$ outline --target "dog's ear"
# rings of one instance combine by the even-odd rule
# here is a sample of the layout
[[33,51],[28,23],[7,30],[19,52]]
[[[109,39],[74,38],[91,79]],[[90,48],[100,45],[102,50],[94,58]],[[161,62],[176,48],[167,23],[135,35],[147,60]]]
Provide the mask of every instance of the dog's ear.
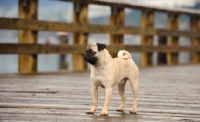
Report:
[[104,44],[97,43],[98,51],[100,51],[106,48],[106,45]]

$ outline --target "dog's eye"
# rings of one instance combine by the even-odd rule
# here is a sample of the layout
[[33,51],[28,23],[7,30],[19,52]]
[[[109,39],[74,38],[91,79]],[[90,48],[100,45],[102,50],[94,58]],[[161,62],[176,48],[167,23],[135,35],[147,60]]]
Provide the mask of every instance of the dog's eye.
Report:
[[93,51],[92,52],[91,50],[91,54],[94,55],[97,53]]

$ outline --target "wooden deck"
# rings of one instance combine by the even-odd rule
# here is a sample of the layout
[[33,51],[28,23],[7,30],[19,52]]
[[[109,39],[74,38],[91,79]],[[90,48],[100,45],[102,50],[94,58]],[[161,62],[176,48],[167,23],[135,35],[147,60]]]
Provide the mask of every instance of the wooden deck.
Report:
[[101,87],[99,90],[99,105],[95,115],[87,115],[85,112],[91,107],[91,97],[90,93],[91,83],[89,77],[89,72],[85,73],[38,74],[22,75],[0,75],[0,121],[7,121],[11,122],[22,121],[41,121],[45,122],[54,121],[79,121],[83,122],[108,121],[114,121],[149,122],[162,121],[171,122],[175,122],[179,121],[184,122],[195,122],[200,121],[200,65],[189,65],[185,66],[175,66],[165,67],[167,66],[156,67],[140,68],[139,89],[139,96],[138,115],[130,115],[128,111],[129,111],[132,104],[132,95],[129,83],[126,86],[126,92],[127,96],[125,112],[121,113],[115,111],[120,104],[120,98],[117,92],[117,86],[114,89],[109,109],[109,116],[105,117],[99,116],[103,105],[105,91]]

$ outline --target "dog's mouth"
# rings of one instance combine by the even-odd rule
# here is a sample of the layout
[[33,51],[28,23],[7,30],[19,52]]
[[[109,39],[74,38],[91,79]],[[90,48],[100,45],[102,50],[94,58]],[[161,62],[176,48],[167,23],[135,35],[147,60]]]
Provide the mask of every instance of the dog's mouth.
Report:
[[98,59],[95,57],[94,57],[86,52],[85,52],[83,57],[85,58],[83,59],[92,65],[96,64],[96,63]]

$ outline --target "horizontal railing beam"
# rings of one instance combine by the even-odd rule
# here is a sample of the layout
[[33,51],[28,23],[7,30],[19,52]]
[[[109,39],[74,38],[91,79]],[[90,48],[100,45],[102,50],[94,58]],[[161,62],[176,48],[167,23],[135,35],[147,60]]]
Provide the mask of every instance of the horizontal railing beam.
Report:
[[28,19],[20,19],[4,18],[0,18],[0,28],[3,29],[13,29],[22,30],[49,31],[58,31],[75,32],[86,33],[84,34],[91,33],[102,33],[121,34],[135,34],[152,35],[171,36],[177,36],[196,37],[200,37],[200,32],[184,31],[173,30],[159,29],[149,28],[145,28],[126,26],[122,26],[114,25],[116,26],[108,25],[92,25],[76,23],[77,24],[70,23],[56,22],[40,21]]
[[[76,53],[84,53],[85,49],[86,49],[87,45],[60,45],[42,44],[15,44],[5,43],[1,43],[0,46],[0,54],[56,54]],[[199,52],[200,54],[200,46],[149,46],[131,45],[108,45],[106,48],[108,49],[110,53],[115,53],[119,51],[120,50],[126,50],[130,52],[171,52]]]

